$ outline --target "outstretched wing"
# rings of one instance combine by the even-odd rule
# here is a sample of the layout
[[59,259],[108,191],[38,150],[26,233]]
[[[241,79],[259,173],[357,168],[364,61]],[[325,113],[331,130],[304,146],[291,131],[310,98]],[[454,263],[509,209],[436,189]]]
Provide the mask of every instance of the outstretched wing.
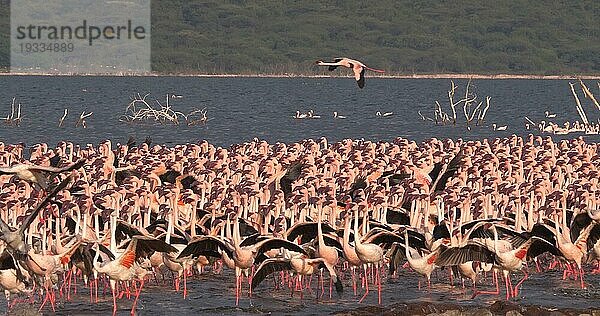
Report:
[[[287,231],[287,240],[291,241],[295,240],[299,236],[303,235],[306,239],[310,240],[314,239],[317,235],[318,223],[314,222],[298,222]],[[329,225],[322,222],[322,230],[324,234],[330,233],[336,231]]]
[[435,185],[434,191],[436,192],[443,191],[445,188],[448,180],[455,175],[459,167],[460,167],[463,156],[462,152],[459,152],[446,166],[445,170],[442,174],[441,172],[444,166],[439,163],[437,163],[432,171],[429,175]]
[[451,247],[441,252],[436,261],[436,265],[441,266],[449,266],[458,265],[467,262],[472,261],[476,261],[490,263],[495,263],[495,254],[486,247],[482,245],[476,244],[468,244],[462,247]]
[[81,159],[76,162],[68,166],[57,168],[59,167],[43,166],[33,166],[29,167],[29,170],[34,171],[40,171],[56,173],[66,172],[81,168],[84,164],[85,163],[85,159]]
[[251,289],[255,289],[267,276],[275,272],[291,270],[292,268],[289,260],[285,259],[268,259],[260,264],[252,278]]
[[57,185],[37,206],[25,219],[19,229],[19,234],[24,234],[24,232],[31,224],[35,218],[44,207],[48,204],[50,200],[66,187],[71,180],[71,176],[68,176]]
[[290,251],[301,253],[305,255],[308,255],[305,250],[298,245],[285,239],[273,238],[268,240],[260,242],[258,248],[258,253],[263,253],[269,250],[273,249],[284,248]]
[[284,176],[280,180],[280,185],[281,189],[284,193],[284,196],[287,202],[292,192],[292,183],[300,177],[304,164],[300,162],[297,162],[289,166]]
[[191,240],[187,246],[183,249],[177,258],[184,258],[190,256],[196,258],[201,255],[209,257],[213,257],[220,258],[221,256],[219,250],[226,252],[231,259],[233,256],[233,250],[231,246],[219,238],[211,236],[200,236]]
[[137,245],[135,249],[136,260],[143,257],[147,257],[151,256],[155,252],[161,252],[168,253],[179,252],[176,248],[159,239],[153,237],[147,236],[136,236],[132,238],[137,241]]

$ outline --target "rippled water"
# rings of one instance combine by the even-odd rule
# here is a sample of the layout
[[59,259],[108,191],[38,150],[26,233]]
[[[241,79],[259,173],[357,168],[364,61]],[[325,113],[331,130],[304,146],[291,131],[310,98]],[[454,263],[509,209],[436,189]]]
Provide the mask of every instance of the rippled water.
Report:
[[[482,102],[487,95],[492,98],[485,126],[468,130],[464,127],[440,126],[420,119],[418,111],[433,118],[434,103],[437,99],[449,113],[447,91],[450,87],[450,79],[390,79],[368,78],[366,88],[359,90],[352,78],[215,78],[183,77],[60,77],[0,76],[0,118],[9,115],[12,97],[22,104],[23,122],[20,127],[8,127],[0,123],[0,139],[6,142],[24,142],[29,145],[41,141],[52,144],[65,139],[81,144],[94,143],[107,139],[125,142],[131,134],[142,140],[149,134],[156,143],[176,144],[205,139],[222,147],[257,137],[272,142],[288,142],[324,136],[331,140],[347,138],[363,138],[377,140],[390,140],[399,136],[419,141],[430,137],[477,138],[503,136],[512,134],[525,135],[531,131],[525,129],[525,115],[537,122],[545,118],[544,111],[557,113],[556,123],[579,119],[567,80],[474,80],[472,88]],[[173,108],[184,113],[206,107],[210,120],[206,126],[172,126],[129,124],[118,121],[131,99],[136,93],[149,94],[148,100],[159,99],[164,105],[166,94],[182,95],[182,99],[170,99]],[[296,120],[291,117],[298,111],[305,112],[311,109],[323,118],[308,120]],[[75,123],[82,111],[95,113],[87,119],[88,129],[76,128]],[[589,118],[597,120],[599,112],[579,93]],[[455,80],[458,87],[456,101],[463,93],[467,80]],[[58,127],[58,122],[65,108],[70,109],[63,129]],[[505,132],[493,131],[490,125],[495,122],[509,127]],[[375,115],[376,111],[395,112],[393,116],[382,118]],[[348,119],[334,121],[332,111],[337,111]],[[588,82],[588,87],[599,96],[595,82]],[[588,137],[596,142],[600,137],[596,135]],[[460,111],[459,120],[464,119]]]
[[[145,285],[138,304],[138,315],[176,315],[203,314],[238,315],[271,314],[277,315],[286,314],[327,314],[349,311],[362,306],[377,306],[377,288],[371,288],[371,292],[362,304],[357,303],[365,290],[359,288],[357,297],[353,295],[351,280],[345,279],[345,292],[339,296],[334,292],[330,300],[327,278],[325,284],[325,296],[319,299],[320,289],[316,275],[312,280],[312,294],[306,291],[302,300],[297,292],[292,297],[289,289],[274,289],[272,278],[268,278],[254,291],[252,299],[245,297],[241,298],[239,306],[235,306],[234,274],[226,270],[224,274],[218,275],[208,272],[188,281],[188,298],[184,300],[181,293],[177,293],[170,284],[164,285],[160,277],[158,286],[154,278]],[[466,282],[466,290],[458,283],[450,287],[446,272],[440,271],[434,273],[430,292],[426,287],[418,290],[418,281],[426,282],[412,271],[401,270],[397,278],[389,278],[383,281],[382,288],[383,307],[401,303],[429,302],[437,304],[442,302],[470,307],[488,307],[497,300],[504,300],[503,282],[500,286],[501,295],[481,295],[472,300],[470,282]],[[510,301],[522,305],[533,305],[561,309],[569,308],[581,310],[600,307],[600,276],[586,275],[587,289],[580,289],[578,281],[561,281],[562,273],[555,271],[540,273],[533,273],[524,283],[520,291],[520,297]],[[58,303],[57,314],[65,315],[108,315],[112,313],[112,298],[109,287],[103,294],[102,285],[99,289],[99,304],[89,303],[89,290],[80,288],[72,301]],[[118,301],[119,315],[128,315],[132,305],[133,295],[130,301],[124,297]],[[489,278],[477,285],[480,290],[494,290]],[[30,308],[28,304],[17,304],[14,313]],[[512,278],[514,285],[522,277],[520,273]],[[45,307],[44,314],[51,313],[50,309]],[[247,282],[244,287],[247,294]]]
[[[447,108],[448,79],[368,79],[365,89],[359,90],[351,78],[206,78],[184,77],[61,77],[0,76],[0,118],[9,115],[12,97],[22,104],[23,121],[20,127],[11,127],[0,123],[0,141],[11,143],[24,142],[29,145],[39,142],[54,144],[61,140],[69,140],[80,144],[97,143],[106,138],[124,143],[131,134],[141,140],[150,135],[156,143],[177,144],[205,139],[222,147],[257,137],[273,142],[288,142],[324,136],[333,141],[345,138],[363,138],[375,140],[391,140],[396,137],[404,137],[418,141],[431,137],[444,137],[476,139],[514,134],[523,135],[532,132],[525,129],[525,115],[537,122],[545,118],[544,111],[557,113],[556,123],[579,119],[567,80],[475,80],[473,88],[480,100],[492,96],[485,126],[468,130],[463,127],[437,126],[430,122],[421,120],[417,111],[432,117],[434,102],[438,100]],[[151,282],[142,292],[139,315],[192,314],[266,314],[319,314],[350,310],[360,306],[347,281],[345,293],[340,297],[317,299],[313,292],[300,300],[297,295],[291,298],[289,290],[273,290],[268,278],[251,299],[243,298],[239,307],[235,306],[233,274],[215,275],[210,272],[189,282],[190,297],[185,300],[170,287]],[[600,308],[600,277],[587,276],[588,289],[580,290],[576,281],[562,282],[560,273],[533,274],[524,284],[521,298],[514,300],[520,304],[567,308]],[[167,94],[183,95],[182,99],[171,99],[172,107],[185,113],[206,106],[210,120],[205,126],[187,126],[135,125],[119,122],[127,104],[136,93],[152,95],[149,99],[159,98],[163,102]],[[485,306],[504,296],[482,296],[470,301],[470,291],[465,295],[461,287],[450,288],[446,281],[435,280],[431,292],[416,289],[418,278],[411,271],[401,271],[399,278],[385,280],[383,286],[383,306],[401,302],[447,302],[470,305]],[[82,289],[73,301],[58,305],[58,313],[73,315],[107,315],[113,310],[110,293],[98,304],[90,304],[87,289]],[[75,128],[75,122],[82,111],[95,112],[87,121],[88,129]],[[322,119],[298,120],[291,118],[297,110],[305,112],[311,109]],[[122,298],[119,302],[120,314],[127,315],[132,302]],[[595,121],[599,112],[588,103],[584,103],[589,117]],[[56,126],[66,107],[70,112],[62,129]],[[490,125],[494,122],[508,127],[507,131],[493,132]],[[374,291],[362,305],[376,305],[377,297]],[[375,116],[376,111],[395,112],[393,116],[383,118]],[[459,88],[457,94],[463,93],[466,80],[455,80]],[[336,121],[332,117],[333,110],[348,118]],[[600,141],[598,135],[584,136],[591,141]],[[587,84],[600,97],[594,82]],[[23,310],[28,306],[21,303],[15,311]],[[582,102],[587,102],[580,94]]]

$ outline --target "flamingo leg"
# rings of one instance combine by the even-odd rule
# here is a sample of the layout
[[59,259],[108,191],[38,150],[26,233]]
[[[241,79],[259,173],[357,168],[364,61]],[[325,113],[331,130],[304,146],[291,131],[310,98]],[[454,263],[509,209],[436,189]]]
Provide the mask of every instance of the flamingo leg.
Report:
[[507,275],[503,278],[505,279],[506,291],[506,300],[510,300],[509,299],[511,295],[512,289],[512,285],[510,279],[510,275]]
[[[116,282],[115,282],[111,280],[111,287],[113,299],[113,315],[115,315],[117,311],[116,294]],[[114,285],[112,284],[113,282],[115,283]]]
[[513,295],[513,297],[517,297],[519,292],[519,287],[528,277],[527,271],[523,270],[524,275],[523,277],[517,284],[514,288]]
[[131,299],[131,285],[128,280],[125,284],[125,290],[127,297],[127,299]]
[[252,279],[255,271],[253,270],[255,269],[253,265],[251,271],[251,272],[248,277],[249,293],[249,297],[252,297]]
[[55,313],[55,309],[56,295],[53,288],[52,290],[51,288],[50,293],[50,301],[53,312]]
[[379,269],[377,269],[376,272],[376,280],[378,288],[378,303],[380,306],[382,301],[381,298],[381,275]]
[[303,298],[303,290],[304,292],[303,285],[303,277],[302,275],[298,275],[299,282],[300,288],[300,297],[302,301]]
[[471,298],[472,299],[481,294],[486,294],[497,295],[500,293],[499,286],[498,277],[496,272],[493,272],[493,278],[494,282],[496,285],[496,290],[494,291],[480,291],[474,290],[473,294]]
[[49,296],[48,296],[49,294],[47,289],[47,285],[45,288],[44,297],[44,299],[38,311],[39,313],[42,310],[48,300]]
[[159,285],[157,271],[161,270],[158,267],[153,269],[155,270],[154,273],[155,271],[154,276],[154,280],[157,286]]
[[322,298],[324,294],[324,281],[323,274],[322,270],[320,271],[319,282],[321,286],[321,291],[320,298]]
[[351,269],[352,276],[352,280],[354,296],[358,295],[357,294],[357,288],[356,273],[356,269],[357,268],[353,267]]
[[[273,276],[273,280],[274,286],[274,290],[277,290],[279,286],[278,281],[277,283],[277,279],[274,273]],[[283,277],[284,273],[283,272],[285,271],[280,271],[280,277],[282,280],[282,284],[284,279]]]
[[300,285],[299,278],[298,274],[295,278],[294,285],[294,289],[293,287],[291,296],[293,297],[294,292],[297,291],[301,290]]
[[131,315],[133,315],[135,314],[135,310],[139,296],[141,292],[142,288],[144,284],[144,280],[143,279],[140,281],[140,285],[139,288],[136,289],[135,298],[132,306]]
[[430,276],[427,276],[428,292],[432,291],[431,290],[431,283]]
[[369,292],[368,277],[367,273],[367,269],[365,267],[364,271],[364,275],[365,285],[366,290],[364,294],[360,300],[359,299],[359,303],[363,303],[362,302],[367,296]]
[[95,281],[95,302],[98,303],[98,278],[96,278]]
[[88,286],[90,290],[90,303],[91,303],[95,302],[93,300],[93,287],[92,282],[94,281],[90,282],[89,282]]
[[187,295],[187,274],[185,268],[184,269],[184,285],[183,294],[183,298],[186,299]]
[[240,305],[239,304],[239,299],[240,283],[240,275],[236,275],[236,306]]
[[72,272],[72,268],[69,272],[69,280],[67,290],[67,300],[71,300],[70,294],[71,292],[71,288],[72,282],[75,283],[74,290],[74,294],[76,294],[77,286],[76,287],[77,277],[77,271],[74,275]]

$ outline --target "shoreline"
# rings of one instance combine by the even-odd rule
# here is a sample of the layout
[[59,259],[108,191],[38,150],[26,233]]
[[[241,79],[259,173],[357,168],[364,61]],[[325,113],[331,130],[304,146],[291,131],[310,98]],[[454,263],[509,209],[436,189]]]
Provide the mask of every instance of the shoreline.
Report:
[[[60,77],[187,77],[210,78],[351,78],[351,75],[329,75],[285,74],[213,74],[161,73],[146,73],[142,74],[136,73],[112,74],[80,74],[46,73],[22,73],[0,72],[0,76],[37,76]],[[369,76],[370,78],[393,79],[491,79],[496,79],[500,80],[504,79],[547,80],[575,80],[579,79],[586,80],[600,80],[600,75],[544,75],[522,74],[408,74],[378,75],[376,74]]]

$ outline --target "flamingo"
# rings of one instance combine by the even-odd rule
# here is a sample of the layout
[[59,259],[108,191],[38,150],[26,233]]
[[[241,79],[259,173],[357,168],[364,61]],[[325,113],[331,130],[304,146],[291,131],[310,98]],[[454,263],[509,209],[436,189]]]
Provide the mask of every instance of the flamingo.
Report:
[[9,250],[22,254],[27,254],[29,246],[25,243],[25,230],[27,230],[39,213],[50,201],[54,197],[70,182],[71,178],[70,175],[55,187],[53,191],[48,194],[26,218],[18,229],[14,230],[3,220],[0,217],[0,239],[6,243]]
[[72,164],[64,167],[41,166],[26,164],[18,164],[8,167],[0,167],[0,175],[14,174],[19,178],[34,184],[45,190],[49,186],[50,178],[49,174],[57,174],[77,169],[83,166],[86,160],[82,159]]
[[356,80],[358,85],[362,89],[365,85],[365,71],[368,70],[380,73],[384,73],[384,70],[375,69],[368,67],[360,61],[343,57],[345,58],[335,58],[333,62],[316,61],[316,64],[320,66],[328,66],[328,70],[331,71],[335,70],[337,67],[342,66],[348,68],[352,68]]
[[395,113],[391,112],[386,112],[382,113],[381,111],[377,111],[375,114],[377,115],[375,116],[382,117],[388,117],[393,115]]
[[337,111],[334,111],[333,114],[333,118],[336,119],[346,119],[346,116],[340,115],[339,114]]
[[[318,218],[317,227],[317,234],[318,244],[315,253],[316,256],[324,259],[324,260],[329,266],[334,267],[337,263],[339,259],[338,248],[332,246],[326,245],[322,228],[322,217],[323,213],[322,202],[319,198],[311,198],[309,202],[317,204],[317,220]],[[330,295],[331,293],[331,286],[330,288]]]
[[200,255],[221,258],[221,256],[218,251],[222,251],[235,262],[236,282],[236,304],[239,304],[239,296],[241,291],[242,271],[247,271],[254,265],[256,256],[260,253],[263,254],[269,250],[274,249],[284,248],[294,252],[302,253],[307,255],[306,251],[297,245],[289,241],[277,238],[269,237],[252,245],[242,246],[239,235],[239,226],[237,216],[235,219],[235,226],[233,234],[233,244],[218,237],[212,236],[200,236],[192,239],[184,249],[179,254],[177,259],[185,258],[190,256],[194,258]]
[[359,259],[357,254],[354,248],[350,244],[350,239],[351,228],[350,230],[352,215],[350,212],[345,212],[344,221],[343,235],[342,244],[343,254],[346,261],[350,266],[352,274],[352,279],[353,285],[354,295],[356,295],[356,277],[355,273],[356,271],[356,267],[360,267],[362,265],[362,261]]
[[53,275],[62,270],[63,266],[70,262],[70,258],[84,240],[77,240],[74,244],[58,255],[52,255],[38,254],[33,251],[33,249],[30,249],[24,262],[29,271],[36,275],[42,277],[44,282],[45,296],[44,300],[41,305],[39,310],[41,311],[47,301],[50,300],[54,312],[55,308],[54,305],[55,297],[54,292],[50,288],[53,284]]
[[354,228],[355,246],[354,248],[358,257],[365,267],[364,269],[365,273],[365,281],[366,289],[365,293],[358,303],[362,302],[369,292],[367,269],[366,265],[375,265],[376,276],[376,280],[378,288],[378,303],[381,304],[381,279],[379,271],[379,266],[384,258],[384,251],[379,245],[368,243],[362,243],[358,228],[358,221],[359,211],[358,207],[354,207]]
[[[410,251],[409,242],[408,230],[405,230],[404,234],[405,250],[405,255],[411,268],[416,272],[426,277],[428,285],[429,290],[431,286],[430,278],[431,280],[431,275],[436,266],[435,263],[437,257],[438,257],[441,247],[438,247],[432,251],[428,254],[418,258],[413,258]],[[419,283],[419,289],[420,287],[420,281]]]
[[492,129],[495,131],[503,131],[507,130],[508,125],[500,126],[499,126],[495,123],[492,124]]
[[[528,274],[523,268],[528,254],[535,252],[537,256],[542,253],[541,249],[550,249],[555,247],[551,243],[544,239],[536,236],[532,236],[525,240],[521,237],[519,246],[511,249],[501,249],[507,247],[501,247],[498,238],[498,229],[496,225],[490,226],[494,236],[491,246],[487,241],[486,243],[472,242],[460,247],[452,247],[442,251],[436,260],[436,264],[440,266],[452,266],[462,264],[471,261],[476,261],[493,264],[503,272],[506,288],[506,299],[508,300],[511,296],[515,297],[518,293],[518,287],[528,278]],[[516,271],[522,271],[524,275],[522,279],[512,288],[509,276],[510,272]],[[473,293],[473,298],[480,294],[499,294],[498,287],[495,292],[478,291]]]
[[304,113],[299,112],[301,111],[296,111],[295,117],[294,115],[293,118],[298,119],[304,119],[308,117],[308,114]]
[[[13,294],[29,292],[26,288],[28,284],[24,279],[30,279],[28,272],[20,267],[9,253],[4,250],[0,256],[0,287],[4,289],[9,311],[16,300],[11,303],[10,299],[10,295]],[[21,275],[24,277],[19,277]]]
[[309,110],[309,112],[307,114],[307,118],[314,119],[318,119],[322,117],[319,115],[315,115],[313,110]]
[[[596,224],[591,222],[578,231],[574,229],[571,233],[571,239],[565,238],[561,232],[561,228],[568,231],[568,227],[559,227],[559,221],[557,216],[554,222],[555,226],[554,229],[548,227],[555,236],[557,245],[556,246],[563,255],[570,263],[574,263],[578,270],[580,277],[580,285],[583,290],[585,287],[583,276],[584,272],[582,268],[582,261],[588,250],[587,242],[590,235]],[[566,278],[567,269],[564,274],[562,279]],[[587,215],[585,212],[580,215]]]
[[330,265],[324,258],[316,258],[310,259],[303,255],[299,258],[293,258],[289,259],[281,258],[276,258],[268,259],[262,262],[257,269],[253,277],[251,287],[253,289],[257,286],[270,274],[279,271],[292,271],[299,275],[296,287],[301,287],[302,282],[301,277],[311,275],[320,267],[325,267],[328,271],[332,280],[335,285],[338,294],[343,292],[343,285],[341,281],[337,276],[334,266]]
[[96,254],[93,261],[94,268],[97,272],[106,274],[109,278],[113,297],[113,315],[117,312],[116,296],[116,286],[118,281],[128,281],[138,277],[141,282],[140,288],[136,292],[136,296],[132,307],[131,314],[134,314],[135,308],[144,280],[140,276],[140,270],[136,262],[139,258],[151,255],[145,251],[158,252],[167,252],[165,253],[177,252],[176,248],[158,239],[146,236],[134,236],[128,245],[126,249],[117,259],[109,261],[103,264],[98,264],[98,260],[100,253],[99,245],[95,246]]

